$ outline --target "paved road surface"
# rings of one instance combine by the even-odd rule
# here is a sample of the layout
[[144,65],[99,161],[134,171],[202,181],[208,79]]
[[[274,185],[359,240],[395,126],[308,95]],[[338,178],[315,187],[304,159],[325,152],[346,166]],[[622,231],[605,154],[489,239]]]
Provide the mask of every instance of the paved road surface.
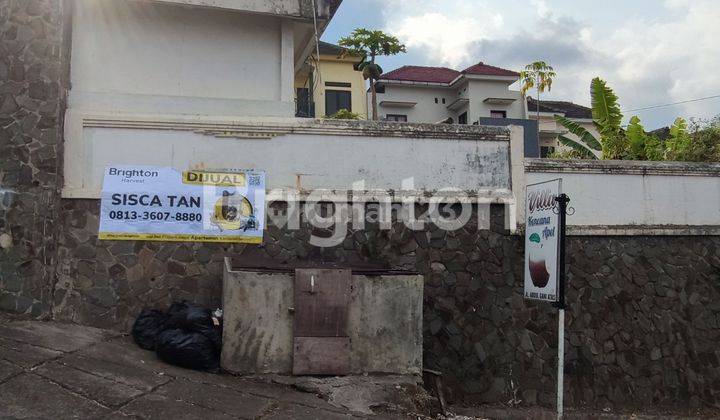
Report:
[[0,418],[101,418],[116,419],[139,418],[186,419],[345,419],[359,416],[331,404],[311,393],[303,392],[288,386],[230,376],[198,372],[168,365],[158,360],[153,352],[145,351],[137,347],[130,337],[114,332],[76,325],[47,322],[11,320],[0,317]]

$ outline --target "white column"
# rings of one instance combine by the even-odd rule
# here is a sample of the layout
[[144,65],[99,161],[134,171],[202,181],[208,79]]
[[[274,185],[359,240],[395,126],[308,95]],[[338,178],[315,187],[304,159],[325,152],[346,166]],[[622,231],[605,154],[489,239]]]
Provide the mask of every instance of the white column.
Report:
[[280,70],[280,101],[285,102],[294,102],[294,75],[295,71],[294,54],[294,43],[293,22],[288,19],[281,19],[281,41]]

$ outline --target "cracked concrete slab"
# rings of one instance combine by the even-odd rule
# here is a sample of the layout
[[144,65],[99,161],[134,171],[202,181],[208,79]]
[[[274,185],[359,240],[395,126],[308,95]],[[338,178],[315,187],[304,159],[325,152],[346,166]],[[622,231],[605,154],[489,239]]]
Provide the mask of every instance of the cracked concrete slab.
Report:
[[73,354],[60,359],[61,363],[76,369],[86,372],[90,372],[94,374],[137,389],[148,391],[168,382],[172,379],[167,376],[156,373],[150,370],[139,369],[134,366],[92,358],[83,355]]
[[8,361],[0,359],[0,383],[13,376],[21,372],[24,372],[22,368]]
[[144,391],[98,375],[87,373],[57,362],[52,362],[37,368],[34,373],[38,375],[49,379],[57,383],[70,390],[109,407],[116,407],[121,405],[133,398],[141,395]]
[[0,395],[2,395],[2,404],[0,404],[0,418],[89,418],[97,418],[110,413],[109,409],[63,388],[59,385],[31,373],[24,373],[0,384]]
[[177,379],[157,389],[157,393],[172,399],[184,401],[196,405],[213,409],[235,417],[246,419],[253,419],[259,417],[270,403],[270,399],[240,393],[231,389],[218,387],[217,386],[188,381],[184,379]]
[[[155,352],[144,350],[138,347],[129,336],[122,336],[113,338],[107,341],[82,349],[76,353],[77,356],[90,358],[99,361],[103,361],[114,365],[118,365],[137,370],[138,375],[144,372],[150,372],[160,376],[180,377],[201,382],[211,376],[207,373],[192,370],[170,365],[162,361],[156,356]],[[122,352],[117,350],[122,348]]]
[[285,403],[280,403],[275,407],[263,416],[263,420],[285,420],[289,419],[300,420],[315,420],[319,419],[328,420],[345,420],[353,418],[354,416],[344,413],[322,410],[301,405]]
[[23,342],[11,340],[0,337],[0,358],[9,361],[26,368],[32,367],[44,362],[61,356],[63,353],[59,351],[33,345]]
[[269,377],[275,382],[291,385],[298,389],[315,393],[321,396],[333,405],[355,413],[370,415],[376,414],[377,408],[384,408],[398,409],[402,411],[414,409],[413,402],[417,394],[425,394],[420,389],[421,378],[410,375],[395,375],[375,376],[353,375],[341,377],[319,377],[301,376],[296,377],[273,375]]
[[290,403],[323,410],[344,413],[348,411],[344,409],[331,404],[321,397],[318,393],[308,390],[300,390],[288,384],[272,381],[272,377],[236,377],[228,375],[224,375],[216,378],[216,383],[242,392],[264,397],[274,400],[281,400]]
[[0,418],[69,418],[148,419],[152,418],[195,419],[200,418],[217,419],[232,418],[255,419],[337,419],[379,417],[363,415],[335,403],[324,400],[318,394],[325,391],[322,387],[299,386],[295,383],[278,383],[266,378],[254,378],[199,372],[165,364],[157,358],[154,352],[142,350],[126,335],[90,328],[85,333],[76,325],[47,322],[9,321],[0,326]]
[[119,333],[111,331],[71,324],[67,324],[46,322],[24,321],[15,321],[4,325],[0,325],[0,337],[4,338],[33,344],[37,346],[64,352],[70,352],[75,351],[83,347],[105,340],[111,337],[119,335]]
[[124,415],[137,416],[141,418],[156,419],[190,420],[205,419],[232,419],[233,417],[218,411],[184,402],[168,396],[153,393],[145,395],[131,402],[118,411]]

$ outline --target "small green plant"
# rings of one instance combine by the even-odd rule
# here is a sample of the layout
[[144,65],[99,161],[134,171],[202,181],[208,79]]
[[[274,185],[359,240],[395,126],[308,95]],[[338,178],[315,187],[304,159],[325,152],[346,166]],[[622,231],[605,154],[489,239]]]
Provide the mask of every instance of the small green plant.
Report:
[[560,150],[556,150],[548,154],[547,158],[554,159],[566,159],[564,160],[573,159],[588,159],[589,157],[585,154],[576,150],[570,149],[566,149]]
[[340,110],[333,114],[329,116],[325,116],[324,118],[329,119],[337,119],[354,120],[358,120],[362,118],[360,114],[352,112],[346,109],[340,109]]

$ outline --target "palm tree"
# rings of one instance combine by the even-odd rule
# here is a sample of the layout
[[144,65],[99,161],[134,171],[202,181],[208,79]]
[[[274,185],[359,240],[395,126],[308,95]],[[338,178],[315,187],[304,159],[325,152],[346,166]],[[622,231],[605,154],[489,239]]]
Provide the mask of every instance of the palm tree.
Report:
[[535,88],[537,93],[537,126],[538,140],[539,138],[540,94],[546,90],[550,91],[552,85],[553,79],[556,75],[554,68],[543,61],[537,61],[525,66],[525,69],[520,72],[520,78],[522,82],[521,92],[524,96],[530,89]]
[[344,47],[343,55],[351,54],[362,56],[363,60],[358,64],[357,69],[362,71],[363,76],[365,80],[370,80],[371,95],[372,103],[372,119],[377,121],[377,102],[375,82],[383,72],[381,67],[375,63],[376,56],[384,56],[395,55],[406,51],[406,47],[395,37],[378,30],[370,30],[363,28],[357,28],[349,36],[341,38],[338,43],[340,46]]

